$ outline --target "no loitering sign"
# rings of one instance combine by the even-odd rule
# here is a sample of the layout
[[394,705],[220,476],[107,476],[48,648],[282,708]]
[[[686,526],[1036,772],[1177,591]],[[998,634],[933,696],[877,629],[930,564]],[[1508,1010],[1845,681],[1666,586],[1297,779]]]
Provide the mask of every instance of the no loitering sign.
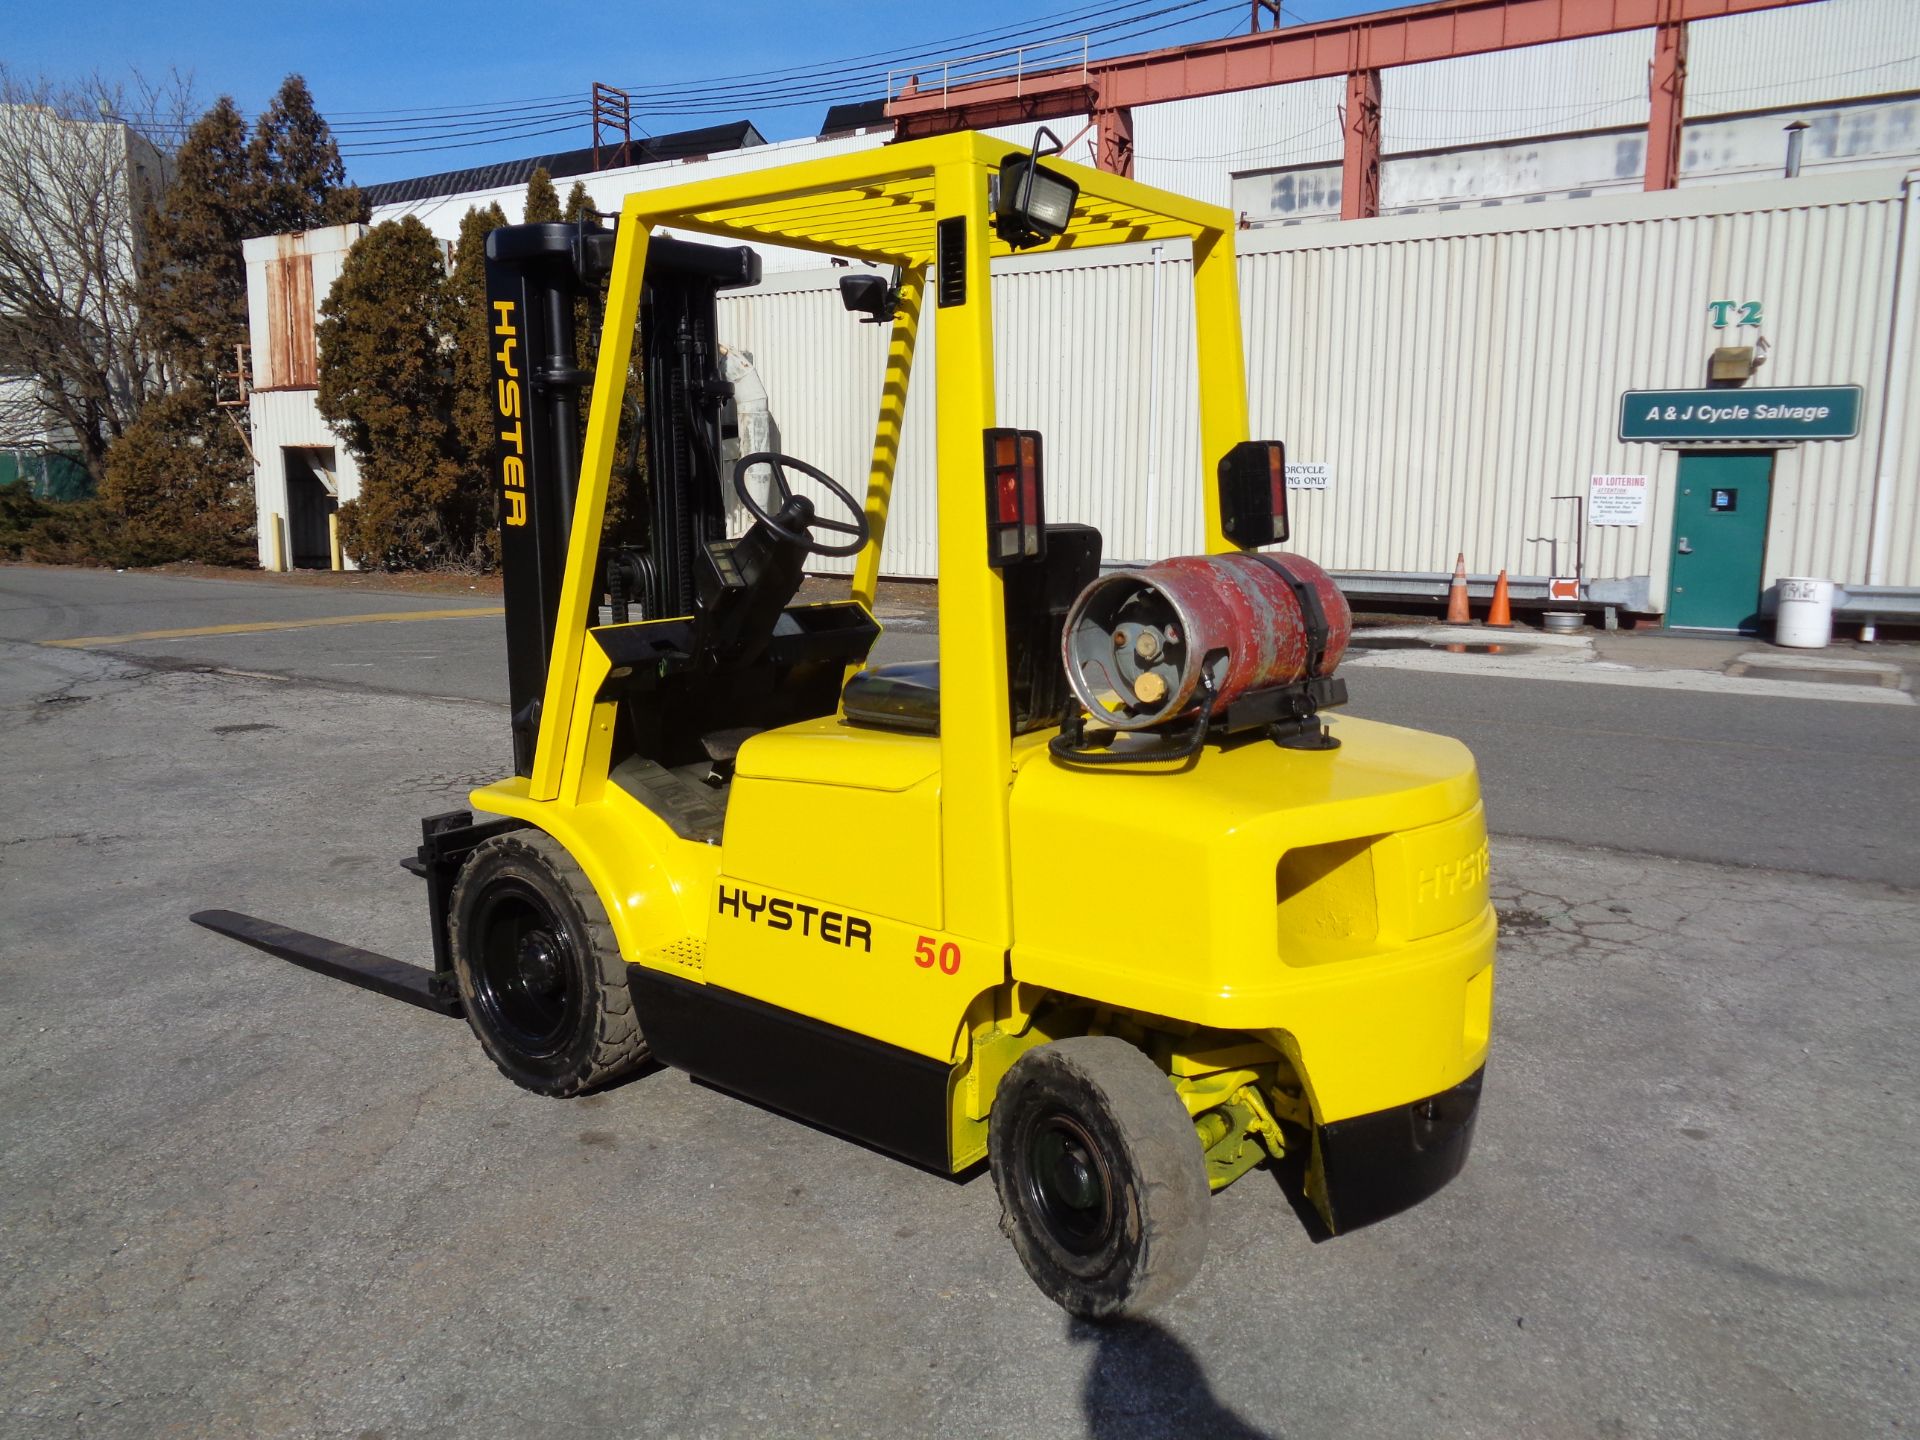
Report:
[[1646,523],[1648,497],[1651,488],[1648,475],[1595,474],[1590,477],[1588,501],[1587,523],[1597,526],[1639,526]]

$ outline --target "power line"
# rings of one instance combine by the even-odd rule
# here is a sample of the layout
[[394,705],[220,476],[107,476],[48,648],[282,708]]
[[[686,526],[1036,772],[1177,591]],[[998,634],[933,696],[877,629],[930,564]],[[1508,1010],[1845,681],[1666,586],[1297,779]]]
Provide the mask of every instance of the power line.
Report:
[[578,119],[561,124],[539,128],[505,131],[475,140],[455,140],[440,144],[425,144],[382,149],[378,148],[350,149],[342,147],[343,158],[378,158],[384,156],[463,150],[507,140],[540,138],[575,133],[581,129],[583,122]]
[[[801,79],[796,71],[775,84],[715,83],[699,88],[670,87],[657,93],[630,89],[634,113],[655,115],[712,114],[744,108],[793,108],[798,104],[869,97],[884,84],[888,70],[870,67],[845,69],[818,79]],[[346,123],[336,127],[344,143],[362,152],[368,146],[396,145],[409,140],[432,141],[485,132],[498,122],[480,120],[449,125],[441,121],[409,121],[381,127],[366,122],[366,128],[379,133],[360,134],[349,131]],[[1102,47],[1167,27],[1140,28],[1144,21],[1195,9],[1207,0],[1183,0],[1070,35],[1028,34],[1026,49],[1067,44],[1071,39],[1100,37]],[[583,113],[578,96],[563,104],[495,113],[516,115],[521,122]],[[1134,9],[1153,0],[1131,0]],[[393,133],[416,128],[417,134]]]
[[[918,59],[950,55],[953,47],[1019,37],[1044,29],[1108,16],[1112,25],[1111,17],[1153,4],[1156,0],[1122,0],[1118,3],[1090,5],[1037,17],[1015,26],[976,31],[918,45],[871,52],[807,65],[693,80],[624,87],[631,95],[653,97],[682,93],[710,93],[717,88],[752,88],[747,82],[766,79],[792,79],[813,75],[831,76],[861,62],[898,60],[909,64]],[[576,100],[577,95],[550,95],[513,100],[489,101],[475,107],[435,107],[334,112],[343,116],[425,117],[426,122],[512,112],[520,109]],[[349,128],[363,122],[344,120],[334,124],[335,130]],[[367,125],[378,126],[386,122],[370,121]]]
[[[716,86],[692,103],[670,103],[664,100],[634,105],[635,114],[687,116],[796,108],[841,100],[870,98],[874,83],[884,79],[884,72],[855,69],[817,81],[768,86]],[[565,107],[547,107],[538,114],[521,113],[521,125],[508,127],[492,122],[451,125],[414,134],[385,133],[343,137],[343,154],[367,157],[473,148],[505,140],[563,133],[571,124],[533,128],[566,116],[581,124],[585,113],[577,98]],[[1083,33],[1103,52],[1149,35],[1238,11],[1237,3],[1189,14],[1207,0],[1182,0],[1178,3],[1113,20]],[[1065,43],[1075,36],[1029,36],[1026,49]],[[1149,25],[1164,16],[1178,17]],[[1134,0],[1131,8],[1138,9],[1143,0]]]

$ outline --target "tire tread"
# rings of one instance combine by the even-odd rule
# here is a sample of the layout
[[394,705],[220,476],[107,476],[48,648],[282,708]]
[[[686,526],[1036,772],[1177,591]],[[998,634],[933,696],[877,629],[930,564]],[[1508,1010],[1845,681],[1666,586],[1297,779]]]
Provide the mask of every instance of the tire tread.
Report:
[[1115,1131],[1132,1157],[1141,1188],[1142,1231],[1138,1257],[1121,1292],[1095,1293],[1097,1288],[1054,1274],[1021,1231],[996,1158],[995,1177],[1003,1205],[1002,1227],[1040,1289],[1069,1311],[1089,1319],[1110,1319],[1147,1312],[1181,1290],[1197,1276],[1209,1245],[1210,1190],[1193,1123],[1167,1076],[1139,1048],[1115,1036],[1071,1037],[1028,1052],[1015,1066],[1036,1076],[1049,1069],[1071,1077],[1097,1094]]
[[[601,900],[579,865],[561,843],[545,832],[529,828],[496,836],[483,843],[463,867],[449,907],[450,946],[456,956],[462,953],[459,917],[463,889],[476,872],[475,863],[488,853],[504,854],[547,872],[579,913],[592,969],[597,973],[597,995],[591,996],[597,1024],[589,1059],[574,1074],[538,1092],[562,1098],[575,1097],[636,1073],[651,1057],[633,1005],[625,962]],[[534,1089],[497,1054],[488,1037],[475,1026],[475,1032],[494,1064],[518,1084]],[[466,995],[468,1015],[474,1014],[471,997]]]

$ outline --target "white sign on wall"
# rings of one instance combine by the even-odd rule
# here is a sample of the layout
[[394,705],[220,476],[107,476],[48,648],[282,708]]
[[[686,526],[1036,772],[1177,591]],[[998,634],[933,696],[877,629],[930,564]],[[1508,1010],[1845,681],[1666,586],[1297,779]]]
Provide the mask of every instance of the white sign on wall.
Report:
[[1651,487],[1647,475],[1595,474],[1590,477],[1588,523],[1596,525],[1640,526],[1646,522],[1647,500]]
[[1290,463],[1285,465],[1285,483],[1288,490],[1327,490],[1330,486],[1332,475],[1331,465],[1327,463]]

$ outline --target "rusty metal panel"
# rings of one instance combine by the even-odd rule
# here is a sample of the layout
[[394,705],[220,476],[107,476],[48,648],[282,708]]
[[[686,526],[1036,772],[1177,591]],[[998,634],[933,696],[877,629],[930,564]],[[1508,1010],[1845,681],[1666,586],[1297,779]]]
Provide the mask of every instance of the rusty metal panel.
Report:
[[[314,388],[318,383],[316,353],[316,320],[313,259],[308,247],[309,235],[326,236],[326,231],[284,234],[266,239],[273,250],[261,266],[264,285],[265,353],[256,358],[255,384],[263,389]],[[261,342],[256,322],[255,343]]]
[[287,261],[282,257],[268,262],[265,273],[268,341],[265,369],[261,382],[263,388],[280,389],[287,385],[290,318],[287,293]]
[[[288,253],[269,263],[267,274],[269,337],[268,385],[273,388],[317,387],[316,334],[312,257],[304,253]],[[301,237],[289,236],[282,239],[293,240]]]

